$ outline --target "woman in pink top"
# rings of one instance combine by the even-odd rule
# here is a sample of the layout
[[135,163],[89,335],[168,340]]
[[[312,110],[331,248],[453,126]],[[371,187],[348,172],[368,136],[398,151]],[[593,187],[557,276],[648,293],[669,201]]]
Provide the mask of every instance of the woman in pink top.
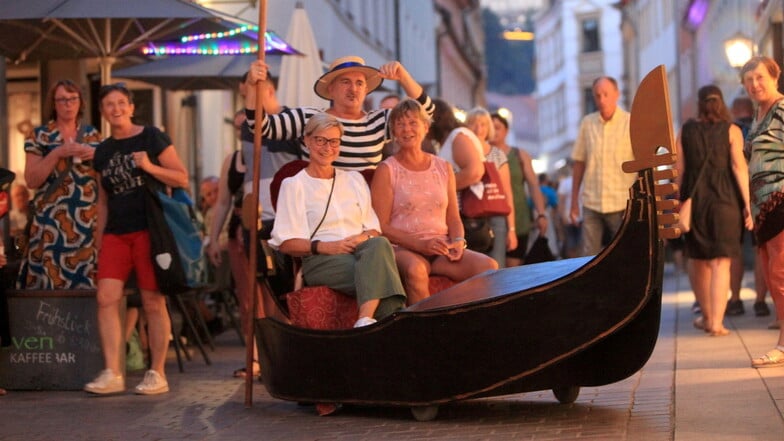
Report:
[[408,99],[397,105],[389,115],[389,124],[393,142],[397,142],[398,152],[380,164],[375,172],[371,187],[372,203],[380,222],[382,232],[395,246],[395,258],[406,289],[409,303],[415,303],[429,296],[428,279],[430,275],[442,275],[459,282],[487,270],[497,269],[497,263],[487,256],[465,249],[464,231],[457,204],[454,173],[447,162],[422,150],[422,142],[429,128],[430,119],[418,102]]

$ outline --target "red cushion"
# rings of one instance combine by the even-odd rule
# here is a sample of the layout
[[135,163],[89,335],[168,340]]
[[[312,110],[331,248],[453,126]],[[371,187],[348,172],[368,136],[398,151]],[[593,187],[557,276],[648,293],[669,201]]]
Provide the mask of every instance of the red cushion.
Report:
[[325,286],[315,286],[313,287],[305,287],[287,294],[288,307],[292,324],[305,328],[312,329],[327,330],[350,329],[358,318],[358,311],[356,299],[340,293]]
[[[329,330],[350,329],[358,317],[358,309],[355,298],[340,293],[325,286],[315,286],[313,287],[305,287],[286,295],[291,320],[294,325],[309,329]],[[441,276],[432,276],[429,280],[429,290],[431,295],[448,288],[455,284],[451,279]]]
[[429,276],[429,291],[430,295],[437,293],[446,289],[454,285],[456,283],[448,278],[444,276]]

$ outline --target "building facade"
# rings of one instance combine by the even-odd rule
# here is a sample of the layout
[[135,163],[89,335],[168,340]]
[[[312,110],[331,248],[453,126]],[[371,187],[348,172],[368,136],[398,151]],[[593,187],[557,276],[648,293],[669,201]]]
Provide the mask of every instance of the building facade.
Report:
[[[625,86],[623,82],[623,49],[621,35],[621,12],[613,6],[616,2],[609,0],[551,0],[535,19],[536,41],[536,94],[538,112],[539,150],[530,152],[540,160],[544,170],[552,171],[558,168],[570,157],[581,119],[585,115],[595,110],[592,95],[592,83],[597,77],[605,75],[616,78],[625,96]],[[620,106],[628,109],[628,102],[623,98]]]
[[755,31],[755,12],[758,6],[755,2],[746,0],[625,0],[621,4],[625,59],[624,68],[628,82],[629,97],[633,97],[636,87],[645,74],[657,65],[664,65],[667,71],[673,124],[676,133],[684,121],[697,115],[697,91],[704,85],[713,84],[721,88],[727,104],[743,93],[737,69],[731,65],[725,51],[725,42],[740,35],[750,39]]

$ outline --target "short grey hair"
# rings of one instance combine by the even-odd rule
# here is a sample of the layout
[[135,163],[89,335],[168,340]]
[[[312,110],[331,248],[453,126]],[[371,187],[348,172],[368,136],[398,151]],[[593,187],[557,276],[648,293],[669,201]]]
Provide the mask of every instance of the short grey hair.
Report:
[[304,128],[304,136],[312,136],[314,133],[329,129],[329,128],[336,127],[339,129],[341,138],[343,135],[344,130],[340,121],[334,116],[324,112],[318,113],[310,117]]

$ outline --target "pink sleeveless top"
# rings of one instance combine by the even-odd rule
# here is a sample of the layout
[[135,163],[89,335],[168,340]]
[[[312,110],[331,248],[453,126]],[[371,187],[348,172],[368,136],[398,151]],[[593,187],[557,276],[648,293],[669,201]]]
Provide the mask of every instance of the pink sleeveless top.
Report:
[[430,167],[423,171],[413,171],[406,168],[392,156],[384,161],[390,167],[391,183],[394,192],[390,223],[394,227],[417,236],[422,239],[428,239],[439,236],[446,236],[448,232],[446,221],[446,213],[448,202],[448,170],[449,164],[441,158],[431,155]]

